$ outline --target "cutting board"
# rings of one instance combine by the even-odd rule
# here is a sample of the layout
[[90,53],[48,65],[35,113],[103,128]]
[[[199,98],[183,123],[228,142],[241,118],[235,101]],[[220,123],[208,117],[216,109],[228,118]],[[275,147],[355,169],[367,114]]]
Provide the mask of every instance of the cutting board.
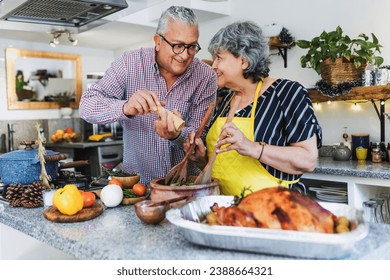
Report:
[[61,213],[56,209],[52,207],[49,207],[44,210],[43,214],[45,218],[51,221],[58,223],[70,223],[81,222],[93,219],[103,213],[103,207],[101,203],[95,202],[93,205],[87,208],[84,208],[74,215],[66,215]]

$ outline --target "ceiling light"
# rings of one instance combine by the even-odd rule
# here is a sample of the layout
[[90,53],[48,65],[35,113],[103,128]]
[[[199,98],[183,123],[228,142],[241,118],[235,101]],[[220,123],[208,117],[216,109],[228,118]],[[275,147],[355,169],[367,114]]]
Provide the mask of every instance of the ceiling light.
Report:
[[71,33],[68,33],[68,39],[72,44],[73,45],[77,45],[78,44],[78,40],[77,39],[73,39],[71,36]]
[[77,45],[78,41],[77,39],[72,38],[72,36],[70,32],[66,30],[58,30],[56,31],[52,31],[51,33],[53,37],[53,38],[49,43],[50,46],[54,47],[60,43],[60,38],[63,34],[68,35],[68,39],[71,44],[72,42],[72,45]]

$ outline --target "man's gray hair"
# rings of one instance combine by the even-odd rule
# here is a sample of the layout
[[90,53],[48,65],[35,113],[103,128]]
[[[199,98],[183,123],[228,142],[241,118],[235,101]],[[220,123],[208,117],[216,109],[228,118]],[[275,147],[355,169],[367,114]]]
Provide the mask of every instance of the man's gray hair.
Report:
[[156,32],[157,34],[161,34],[162,35],[166,33],[168,29],[169,20],[180,21],[188,24],[189,25],[194,25],[198,26],[198,21],[197,17],[193,11],[189,8],[181,6],[172,6],[167,9],[167,10],[163,12],[159,20],[158,26]]

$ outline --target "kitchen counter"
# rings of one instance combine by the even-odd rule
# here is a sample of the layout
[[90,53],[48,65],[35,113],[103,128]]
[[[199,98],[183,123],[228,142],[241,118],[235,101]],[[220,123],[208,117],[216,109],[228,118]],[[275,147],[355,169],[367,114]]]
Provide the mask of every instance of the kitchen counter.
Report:
[[61,148],[82,149],[109,146],[118,145],[122,145],[124,141],[120,140],[112,140],[114,141],[100,142],[81,142],[67,143],[69,142],[58,143],[50,142],[45,144],[45,147],[50,149]]
[[[291,257],[279,256],[222,250],[199,246],[188,242],[176,227],[172,225],[166,220],[157,226],[143,224],[137,217],[132,206],[121,206],[114,208],[107,208],[101,216],[89,221],[78,223],[64,224],[54,223],[45,219],[43,215],[43,208],[28,209],[24,208],[13,208],[0,202],[0,222],[10,227],[26,234],[42,242],[78,259],[191,259],[292,259]],[[351,178],[355,180],[367,180],[371,183],[377,180],[388,182],[390,163],[374,164],[368,161],[363,165],[355,161],[336,161],[328,157],[320,157],[318,166],[313,173],[306,175],[321,178]],[[390,259],[390,224],[370,224],[369,234],[366,238],[358,242],[353,251],[346,259]],[[351,202],[358,199],[349,194]]]
[[363,178],[386,179],[390,179],[390,162],[374,163],[368,160],[361,162],[356,160],[342,161],[336,161],[331,157],[320,157],[317,166],[313,172],[313,174],[323,174],[347,176],[359,177]]
[[[43,216],[43,207],[33,209],[23,208],[13,208],[0,202],[0,222],[37,239],[78,259],[90,259],[94,260],[107,259],[115,260],[122,259],[136,259],[140,260],[153,259],[173,260],[178,259],[217,260],[237,259],[246,260],[265,259],[269,260],[276,259],[294,259],[290,257],[231,251],[216,249],[195,245],[187,241],[176,227],[172,225],[166,220],[158,225],[146,225],[137,218],[133,206],[121,206],[114,208],[108,208],[98,217],[92,220],[78,223],[56,223],[46,220]],[[356,243],[354,249],[346,259],[390,259],[390,224],[370,224],[369,234],[366,238]]]

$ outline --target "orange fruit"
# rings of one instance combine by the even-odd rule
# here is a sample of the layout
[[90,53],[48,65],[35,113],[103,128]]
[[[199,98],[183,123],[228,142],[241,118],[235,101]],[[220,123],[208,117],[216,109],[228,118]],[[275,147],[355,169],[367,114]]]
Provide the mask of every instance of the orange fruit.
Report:
[[132,187],[132,191],[136,194],[140,196],[141,196],[145,195],[146,191],[146,187],[143,184],[137,183]]
[[107,183],[110,184],[114,184],[120,186],[122,189],[123,187],[123,186],[122,182],[118,179],[112,179]]

